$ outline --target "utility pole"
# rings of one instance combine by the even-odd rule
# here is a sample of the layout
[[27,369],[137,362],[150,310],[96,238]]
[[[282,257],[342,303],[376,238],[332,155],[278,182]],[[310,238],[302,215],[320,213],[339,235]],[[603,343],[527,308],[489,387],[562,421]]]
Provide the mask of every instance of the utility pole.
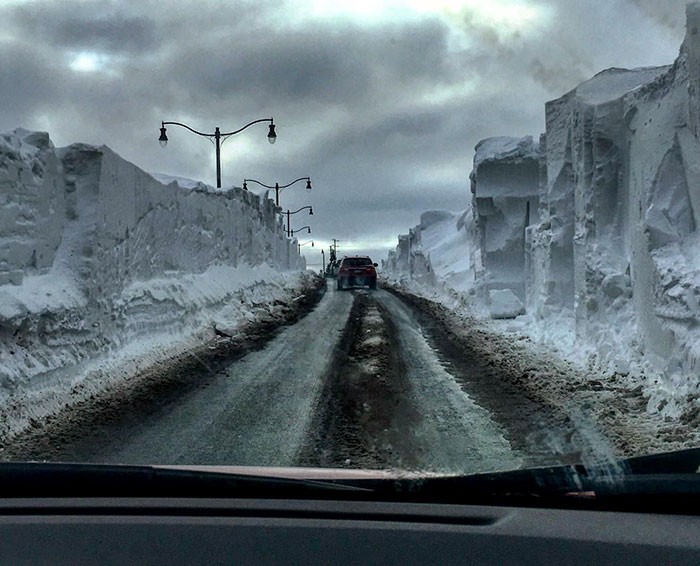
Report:
[[333,244],[330,249],[330,257],[329,261],[336,261],[337,257],[337,243],[340,241],[338,240],[334,238],[333,240],[332,238]]

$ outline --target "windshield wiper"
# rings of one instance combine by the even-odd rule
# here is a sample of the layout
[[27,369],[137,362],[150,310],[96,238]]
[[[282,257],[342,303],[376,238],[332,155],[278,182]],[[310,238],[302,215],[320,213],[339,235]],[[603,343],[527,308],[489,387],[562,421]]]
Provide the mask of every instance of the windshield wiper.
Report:
[[161,467],[66,463],[4,463],[0,464],[0,498],[73,497],[139,497],[222,498],[274,498],[293,499],[318,497],[366,492],[369,488],[324,481],[260,476],[254,475]]
[[700,449],[689,449],[680,451],[622,460],[603,465],[586,466],[582,464],[535,468],[494,473],[484,473],[465,476],[414,478],[395,480],[389,484],[385,481],[362,481],[353,484],[372,488],[382,496],[395,497],[405,501],[463,504],[555,507],[700,514]]
[[0,463],[0,498],[72,497],[225,498],[298,499],[321,499],[488,505],[525,506],[700,514],[700,448],[629,459],[596,466],[567,465],[461,476],[413,476],[387,479],[340,479],[316,480],[283,478],[193,469],[141,466],[118,466],[94,464],[32,463]]

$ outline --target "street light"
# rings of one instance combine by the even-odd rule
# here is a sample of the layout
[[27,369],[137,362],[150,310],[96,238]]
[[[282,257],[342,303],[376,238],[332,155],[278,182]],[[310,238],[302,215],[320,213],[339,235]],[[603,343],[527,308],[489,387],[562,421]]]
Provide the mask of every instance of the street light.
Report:
[[175,125],[183,127],[198,135],[209,138],[214,138],[215,142],[216,154],[217,184],[217,188],[221,188],[221,174],[220,151],[220,147],[227,138],[240,132],[255,124],[263,122],[269,122],[268,140],[270,144],[274,144],[276,140],[275,126],[272,118],[268,119],[261,119],[253,121],[239,129],[231,132],[221,133],[219,127],[215,127],[215,132],[211,134],[200,132],[183,123],[168,121],[163,121],[160,130],[159,144],[163,147],[167,146],[168,138],[166,132],[166,125]]
[[314,247],[314,243],[313,240],[310,240],[303,243],[298,243],[298,252],[300,255],[301,251],[301,247],[305,246],[306,245],[311,244],[311,247]]
[[276,182],[274,186],[266,184],[254,179],[245,179],[243,183],[243,189],[247,191],[247,182],[252,182],[269,189],[275,189],[275,202],[278,207],[279,205],[279,194],[280,190],[288,187],[300,181],[305,180],[307,181],[306,186],[306,190],[312,190],[311,182],[310,177],[302,177],[284,185],[280,185]]
[[[286,214],[287,220],[287,233],[288,237],[291,237],[290,218],[291,215],[299,213],[303,210],[308,209],[309,211],[309,215],[313,215],[313,210],[312,206],[305,206],[293,212],[288,211],[287,209],[286,213],[281,211],[279,212],[282,214]],[[310,234],[310,228],[309,231]]]
[[298,233],[304,230],[307,230],[307,233],[310,234],[311,232],[311,227],[307,225],[295,230],[291,230],[291,237],[294,237],[296,232],[297,233]]

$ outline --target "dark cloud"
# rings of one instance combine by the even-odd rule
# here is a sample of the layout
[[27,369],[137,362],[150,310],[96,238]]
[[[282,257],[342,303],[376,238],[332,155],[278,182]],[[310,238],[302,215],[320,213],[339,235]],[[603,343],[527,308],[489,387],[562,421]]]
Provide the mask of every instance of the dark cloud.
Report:
[[[468,177],[477,141],[493,135],[538,135],[544,129],[544,105],[604,68],[672,63],[682,39],[684,11],[681,0],[659,3],[653,0],[539,0],[538,4],[550,17],[530,30],[512,31],[497,29],[466,11],[458,22],[448,22],[437,15],[367,24],[346,18],[313,19],[299,13],[298,4],[273,0],[222,2],[108,2],[81,1],[37,2],[0,7],[0,93],[0,130],[47,127],[59,146],[78,141],[107,145],[145,169],[213,181],[214,153],[209,141],[173,128],[167,150],[156,144],[160,120],[182,120],[201,130],[234,129],[255,118],[274,116],[280,138],[275,146],[267,145],[264,126],[240,134],[245,143],[227,142],[223,166],[224,184],[240,184],[245,176],[273,183],[311,174],[316,188],[310,193],[296,185],[283,193],[283,206],[299,207],[311,202],[318,212],[313,218],[314,237],[383,241],[416,224],[422,211],[433,208],[462,209],[470,198]],[[78,73],[68,67],[71,57],[82,50],[112,56],[98,73]]]
[[198,84],[198,98],[229,96],[251,98],[271,104],[289,105],[290,101],[306,107],[314,103],[351,109],[370,106],[382,106],[423,85],[443,80],[448,72],[446,61],[446,28],[436,22],[428,25],[392,26],[388,29],[366,29],[355,26],[344,26],[342,31],[314,24],[302,30],[270,29],[262,42],[257,32],[248,30],[233,38],[213,43],[204,39],[192,45],[174,44],[160,66],[172,68],[171,81],[188,89]]
[[680,37],[685,29],[685,7],[689,0],[630,0],[631,3],[639,8],[641,12],[645,14],[655,22],[666,28],[676,37]]
[[157,41],[156,24],[151,18],[137,15],[130,15],[124,5],[116,2],[89,3],[70,0],[50,3],[32,3],[15,7],[9,14],[9,18],[15,23],[18,34],[41,39],[49,45],[77,50],[89,49],[98,51],[120,53],[136,53],[153,48]]
[[26,120],[34,113],[36,109],[45,105],[50,99],[55,81],[61,77],[55,75],[50,59],[44,58],[43,54],[19,45],[8,45],[0,50],[0,91],[3,100],[0,114],[5,118],[4,122],[14,119],[14,125],[8,122],[5,129],[9,129],[26,124]]

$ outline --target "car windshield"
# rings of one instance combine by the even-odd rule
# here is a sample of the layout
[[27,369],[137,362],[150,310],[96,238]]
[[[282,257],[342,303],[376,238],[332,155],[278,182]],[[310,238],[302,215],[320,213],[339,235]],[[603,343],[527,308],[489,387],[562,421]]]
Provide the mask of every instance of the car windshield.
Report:
[[368,266],[372,265],[372,260],[369,258],[347,258],[343,260],[342,264],[347,267],[357,267]]
[[389,474],[468,474],[573,464],[613,466],[621,459],[700,447],[700,180],[700,2],[640,0],[228,1],[127,2],[12,0],[0,3],[0,460],[160,465],[204,465],[367,470]]

